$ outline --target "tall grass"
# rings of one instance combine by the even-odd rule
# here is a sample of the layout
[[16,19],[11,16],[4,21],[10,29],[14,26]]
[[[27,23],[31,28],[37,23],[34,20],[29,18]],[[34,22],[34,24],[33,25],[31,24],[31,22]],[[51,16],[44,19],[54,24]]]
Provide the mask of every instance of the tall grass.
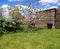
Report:
[[52,30],[46,29],[42,29],[44,30],[40,30],[29,32],[30,33],[25,32],[21,32],[10,34],[4,34],[4,35],[0,37],[0,49],[60,49],[60,30],[58,29],[50,29]]

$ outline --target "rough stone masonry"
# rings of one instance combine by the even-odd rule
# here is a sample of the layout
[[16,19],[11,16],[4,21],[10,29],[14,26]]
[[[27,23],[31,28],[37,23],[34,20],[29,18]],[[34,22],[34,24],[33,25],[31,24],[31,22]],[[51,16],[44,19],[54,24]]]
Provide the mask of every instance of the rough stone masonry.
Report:
[[[36,17],[36,20],[38,23],[36,23],[36,26],[40,27],[38,28],[43,28],[47,27],[47,25],[48,23],[53,24],[52,27],[53,28],[55,28],[55,24],[56,16],[56,11],[57,11],[54,7],[53,9],[43,10],[45,11],[40,11],[35,13]],[[38,21],[39,21],[40,22],[38,22]]]

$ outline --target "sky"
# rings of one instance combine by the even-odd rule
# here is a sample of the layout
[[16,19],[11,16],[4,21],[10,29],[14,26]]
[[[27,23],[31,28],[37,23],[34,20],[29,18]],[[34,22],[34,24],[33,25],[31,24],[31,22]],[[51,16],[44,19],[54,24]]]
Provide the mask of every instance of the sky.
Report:
[[[4,11],[3,16],[7,18],[9,17],[9,12],[7,8],[5,7],[14,7],[16,5],[22,5],[23,9],[24,8],[28,7],[29,3],[31,5],[33,9],[37,7],[36,4],[37,1],[38,5],[38,9],[45,10],[52,8],[57,8],[60,4],[60,0],[0,0],[0,7],[1,7],[5,8],[3,9],[3,13]],[[24,15],[24,13],[22,11],[21,13]],[[24,12],[28,15],[27,13],[29,12]]]
[[36,6],[36,1],[39,3],[38,8],[43,9],[56,8],[57,8],[58,5],[60,5],[60,0],[29,0],[31,2],[28,2],[28,0],[24,0],[26,1],[22,0],[0,0],[0,4],[1,8],[3,6],[8,6],[13,7],[15,5],[20,4],[18,5],[28,6],[30,4],[34,9]]

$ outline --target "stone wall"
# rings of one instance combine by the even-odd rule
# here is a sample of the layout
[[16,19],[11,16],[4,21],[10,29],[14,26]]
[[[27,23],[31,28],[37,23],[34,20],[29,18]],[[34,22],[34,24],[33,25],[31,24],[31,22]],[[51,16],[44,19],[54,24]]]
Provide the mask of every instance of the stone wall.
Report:
[[2,16],[2,9],[0,7],[0,16]]
[[45,11],[36,12],[35,16],[36,14],[36,20],[40,21],[39,22],[39,24],[36,23],[36,25],[40,27],[40,28],[44,28],[48,26],[47,25],[48,23],[52,23],[53,24],[52,28],[55,28],[55,24],[56,14],[56,9],[54,7],[53,9],[43,10]]
[[56,28],[59,29],[60,29],[60,10],[57,10],[56,17]]

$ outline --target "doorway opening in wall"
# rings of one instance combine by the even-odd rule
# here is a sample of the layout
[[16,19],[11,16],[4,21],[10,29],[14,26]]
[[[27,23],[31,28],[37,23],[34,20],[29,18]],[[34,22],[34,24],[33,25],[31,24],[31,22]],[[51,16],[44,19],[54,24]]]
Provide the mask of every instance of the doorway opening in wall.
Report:
[[51,23],[47,23],[47,27],[48,29],[52,29],[53,24]]

